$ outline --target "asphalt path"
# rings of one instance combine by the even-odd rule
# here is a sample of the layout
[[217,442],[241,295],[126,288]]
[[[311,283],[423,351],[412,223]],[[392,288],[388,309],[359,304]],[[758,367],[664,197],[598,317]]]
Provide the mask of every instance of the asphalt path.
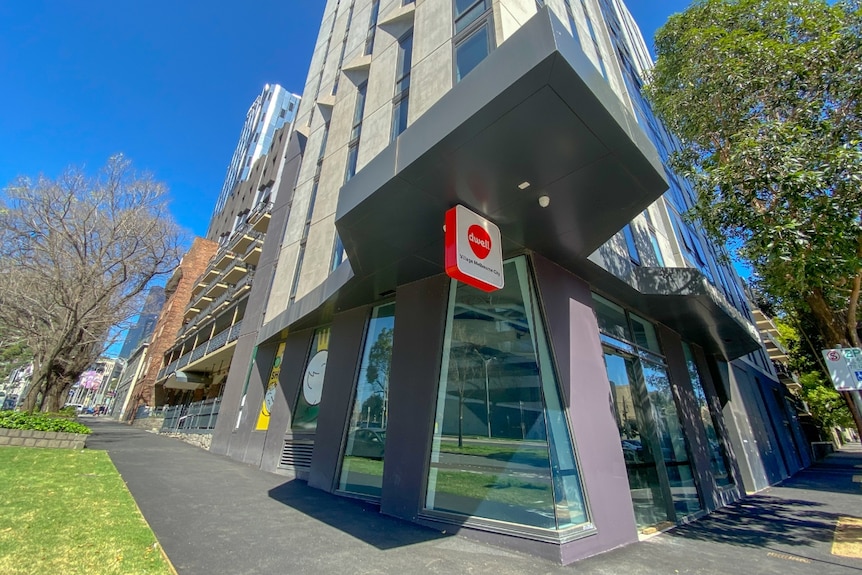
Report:
[[374,505],[324,493],[296,480],[263,471],[175,440],[99,418],[86,418],[94,433],[87,441],[87,449],[106,449],[179,575],[371,574],[462,573],[495,575],[556,573],[645,575],[688,574],[862,575],[862,559],[837,556],[831,553],[836,524],[841,517],[862,517],[862,447],[853,445],[779,485],[727,507],[699,521],[667,531],[638,543],[563,567],[548,561],[380,515]]

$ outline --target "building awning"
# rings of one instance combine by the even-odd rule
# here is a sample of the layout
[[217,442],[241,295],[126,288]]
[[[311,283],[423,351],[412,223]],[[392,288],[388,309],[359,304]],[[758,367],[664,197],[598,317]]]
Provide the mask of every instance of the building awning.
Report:
[[211,382],[209,374],[196,372],[192,372],[176,371],[170,375],[164,383],[164,387],[169,389],[192,390],[200,388]]
[[624,281],[595,264],[580,267],[580,275],[590,283],[592,288],[647,317],[663,324],[676,332],[685,340],[701,346],[707,353],[731,360],[756,350],[761,346],[759,334],[753,323],[736,310],[699,270],[692,268],[637,267]]
[[[545,9],[538,13],[409,126],[405,132],[366,165],[340,190],[335,223],[357,281],[374,276],[375,295],[443,271],[443,228],[445,210],[460,203],[495,222],[502,230],[504,255],[526,250],[536,251],[570,270],[668,189],[661,163],[652,143],[563,25]],[[549,207],[540,207],[538,197],[548,195]]]

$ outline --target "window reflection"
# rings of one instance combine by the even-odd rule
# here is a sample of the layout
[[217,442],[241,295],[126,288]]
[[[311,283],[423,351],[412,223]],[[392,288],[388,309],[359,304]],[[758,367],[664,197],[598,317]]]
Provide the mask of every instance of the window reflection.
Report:
[[543,330],[533,306],[524,257],[505,264],[505,288],[489,294],[454,281],[449,310],[426,503],[427,509],[498,520],[547,529],[559,529],[586,522],[586,512],[565,413],[561,406]]
[[672,499],[677,517],[683,517],[700,511],[701,505],[688,454],[684,432],[682,428],[666,370],[663,366],[642,360],[643,376],[656,428],[660,449],[667,473]]
[[353,410],[350,419],[339,484],[339,490],[378,497],[381,493],[386,432],[388,416],[388,389],[394,331],[395,303],[375,307],[369,324],[357,384]]
[[701,420],[703,424],[708,442],[711,468],[716,485],[721,486],[728,486],[734,483],[728,471],[728,457],[723,443],[718,436],[715,423],[700,377],[689,343],[683,342],[683,346],[690,379]]

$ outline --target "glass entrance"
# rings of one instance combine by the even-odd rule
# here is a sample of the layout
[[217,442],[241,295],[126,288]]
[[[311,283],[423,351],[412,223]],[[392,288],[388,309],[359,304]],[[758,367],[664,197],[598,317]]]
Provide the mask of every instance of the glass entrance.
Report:
[[606,350],[605,362],[609,380],[611,384],[615,410],[615,414],[625,461],[636,521],[638,528],[645,528],[671,520],[666,499],[666,489],[660,484],[654,427],[649,412],[649,403],[644,386],[637,383],[641,380],[639,363],[635,357],[628,357]]
[[625,460],[637,525],[642,529],[652,527],[693,514],[701,510],[699,495],[692,471],[685,439],[666,369],[661,363],[606,347],[605,362],[613,394],[616,418]]

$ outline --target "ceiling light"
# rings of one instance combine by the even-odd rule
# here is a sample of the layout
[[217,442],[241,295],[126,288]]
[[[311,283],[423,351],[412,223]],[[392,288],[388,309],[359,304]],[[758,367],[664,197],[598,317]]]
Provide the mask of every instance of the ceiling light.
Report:
[[549,196],[544,194],[538,197],[538,202],[541,207],[544,208],[548,207],[550,200]]
[[530,187],[530,185],[531,185],[529,181],[525,181],[521,183],[518,186],[519,189],[524,190]]

